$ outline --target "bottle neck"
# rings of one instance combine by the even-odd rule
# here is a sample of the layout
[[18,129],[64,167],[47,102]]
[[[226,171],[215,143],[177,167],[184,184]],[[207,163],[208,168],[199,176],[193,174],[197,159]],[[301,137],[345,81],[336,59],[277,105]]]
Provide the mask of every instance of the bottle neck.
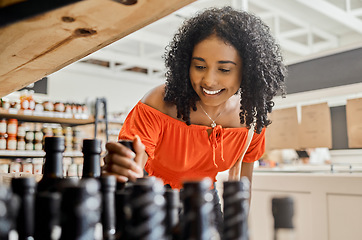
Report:
[[84,156],[83,169],[83,173],[82,177],[85,178],[99,178],[101,175],[100,158],[99,154],[85,154]]
[[62,152],[50,152],[52,153],[47,152],[45,158],[43,177],[44,178],[63,178],[63,156]]

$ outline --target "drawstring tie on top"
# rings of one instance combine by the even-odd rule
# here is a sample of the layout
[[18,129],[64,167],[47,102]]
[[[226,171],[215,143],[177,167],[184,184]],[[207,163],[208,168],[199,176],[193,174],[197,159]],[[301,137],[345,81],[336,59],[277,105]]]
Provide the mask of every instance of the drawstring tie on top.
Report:
[[216,149],[217,148],[219,143],[221,144],[221,158],[223,162],[225,161],[223,155],[223,130],[221,125],[217,125],[217,126],[213,128],[211,133],[209,137],[209,140],[212,146],[213,152],[213,162],[216,168],[217,167],[218,169],[218,165],[216,163],[216,155],[215,157]]

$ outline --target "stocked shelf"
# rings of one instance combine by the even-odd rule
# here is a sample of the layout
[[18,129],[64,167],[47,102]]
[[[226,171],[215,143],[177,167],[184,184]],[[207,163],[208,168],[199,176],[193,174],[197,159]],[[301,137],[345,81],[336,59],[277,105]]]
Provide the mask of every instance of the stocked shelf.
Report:
[[[45,156],[45,152],[44,151],[28,150],[0,150],[0,158],[25,158],[23,157],[30,158],[41,158]],[[83,153],[80,151],[65,151],[63,155],[63,157],[83,157]]]
[[9,110],[0,109],[0,118],[15,118],[20,121],[35,122],[52,123],[56,123],[72,125],[77,125],[94,124],[94,117],[92,116],[81,114],[66,114],[58,112],[42,112],[28,111],[18,110],[20,111],[13,110]]

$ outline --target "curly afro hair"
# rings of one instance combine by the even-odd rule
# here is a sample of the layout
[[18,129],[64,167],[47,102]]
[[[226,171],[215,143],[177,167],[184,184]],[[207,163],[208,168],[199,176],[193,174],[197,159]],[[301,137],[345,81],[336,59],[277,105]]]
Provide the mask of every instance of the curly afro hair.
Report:
[[164,56],[167,69],[166,76],[166,90],[164,100],[171,103],[175,104],[177,108],[177,116],[190,125],[190,109],[197,110],[196,102],[200,99],[192,87],[189,75],[189,70],[194,46],[211,35],[215,34],[221,39],[227,43],[232,45],[238,52],[242,59],[243,64],[242,69],[242,78],[240,89],[236,94],[240,94],[240,122],[250,128],[251,124],[255,123],[255,132],[260,133],[263,127],[268,126],[271,122],[266,114],[271,112],[274,105],[273,97],[280,93],[285,96],[285,79],[287,71],[284,65],[279,46],[271,35],[268,26],[262,22],[259,18],[247,12],[236,10],[230,7],[224,7],[222,8],[210,8],[190,19],[185,21],[173,38],[171,42],[166,48],[166,52]]

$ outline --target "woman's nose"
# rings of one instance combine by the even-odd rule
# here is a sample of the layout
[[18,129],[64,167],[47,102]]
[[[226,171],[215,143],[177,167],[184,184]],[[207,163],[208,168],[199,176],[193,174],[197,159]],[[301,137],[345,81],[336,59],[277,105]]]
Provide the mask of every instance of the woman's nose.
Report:
[[216,76],[211,70],[207,70],[206,72],[205,70],[205,73],[203,77],[203,84],[206,86],[211,86],[215,85],[216,81]]

